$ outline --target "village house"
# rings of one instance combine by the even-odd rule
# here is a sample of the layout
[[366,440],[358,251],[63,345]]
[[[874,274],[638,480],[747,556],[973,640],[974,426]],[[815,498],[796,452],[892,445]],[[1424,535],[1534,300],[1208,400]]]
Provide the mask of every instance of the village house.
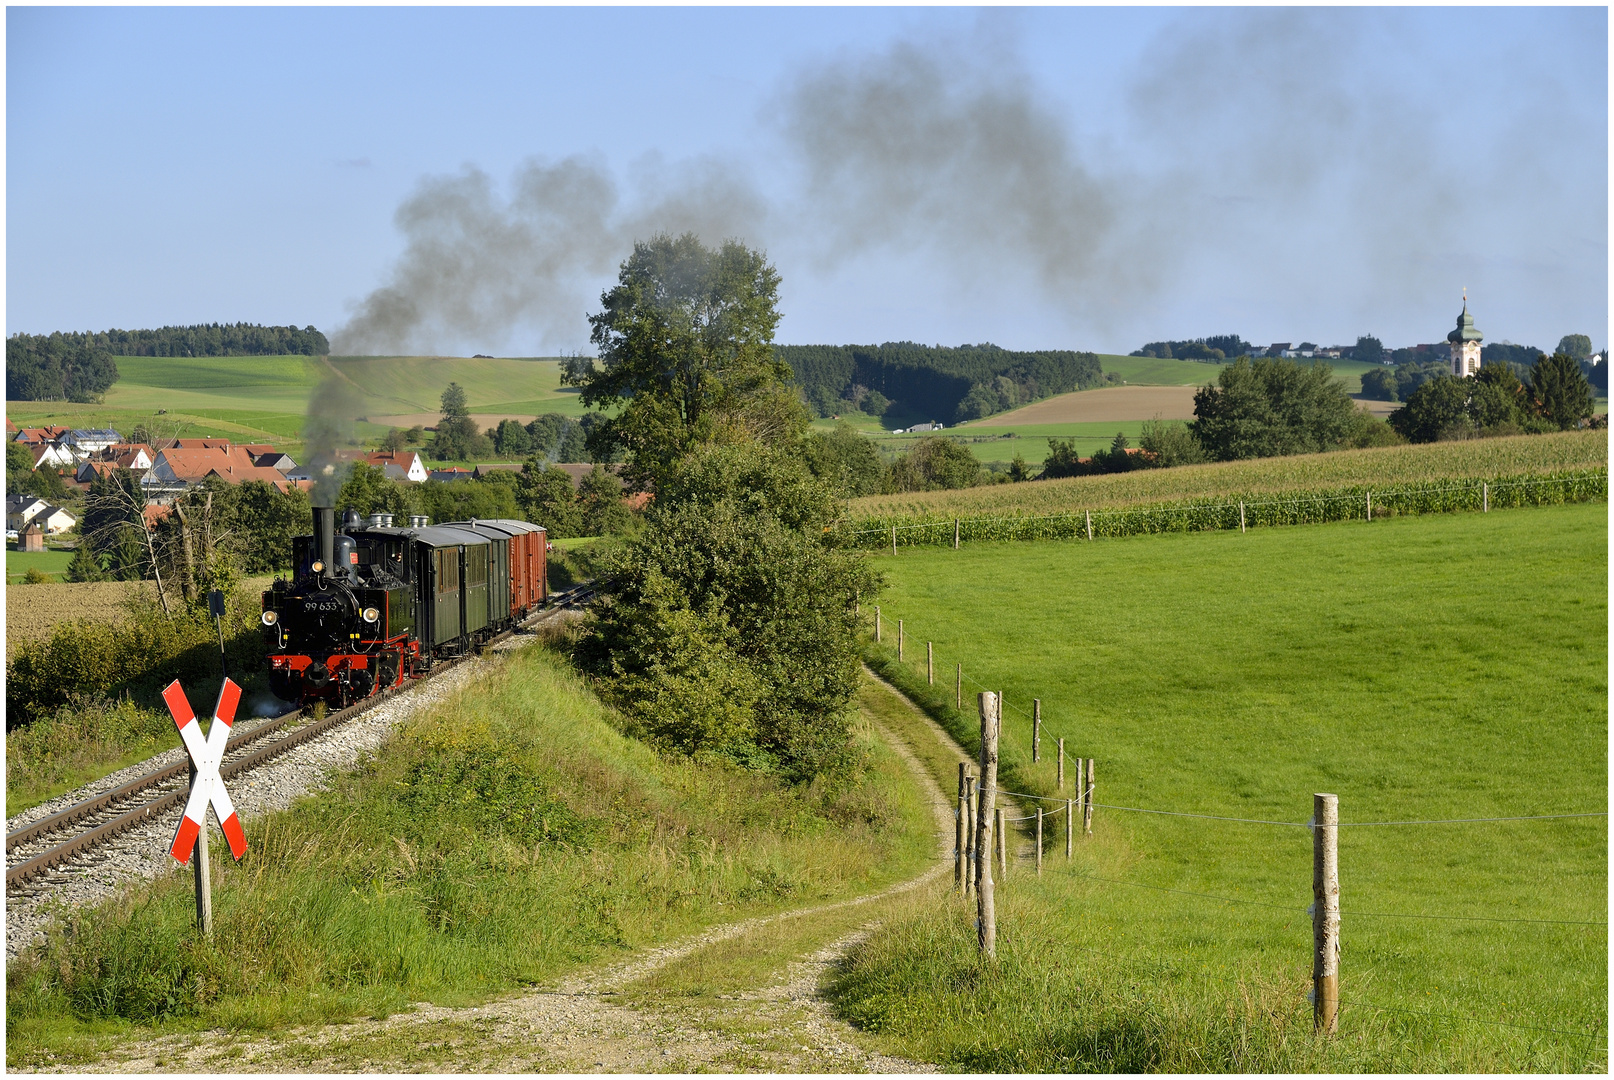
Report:
[[75,455],[82,459],[122,442],[123,438],[115,429],[71,429],[62,438],[62,443],[73,451]]
[[167,499],[213,475],[231,484],[252,480],[269,483],[283,491],[299,484],[277,469],[258,465],[245,446],[234,445],[227,440],[182,440],[173,447],[159,452],[154,462],[141,481],[149,498]]
[[77,522],[76,518],[61,507],[51,505],[36,496],[7,494],[6,503],[6,526],[8,533],[21,533],[29,524],[36,524],[48,534],[54,535],[71,529]]

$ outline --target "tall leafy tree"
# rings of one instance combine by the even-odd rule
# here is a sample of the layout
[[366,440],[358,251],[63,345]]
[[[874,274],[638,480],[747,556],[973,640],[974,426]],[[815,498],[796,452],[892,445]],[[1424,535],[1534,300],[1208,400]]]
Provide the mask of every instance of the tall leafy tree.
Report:
[[1242,358],[1219,372],[1217,384],[1203,387],[1195,394],[1195,419],[1190,425],[1197,440],[1214,461],[1325,451],[1339,445],[1350,435],[1355,406],[1327,364],[1321,362],[1303,366],[1290,359],[1261,358],[1253,361]]
[[1351,359],[1371,363],[1380,363],[1384,358],[1384,349],[1382,343],[1375,335],[1360,335],[1351,353]]
[[1588,359],[1592,352],[1592,344],[1589,336],[1582,334],[1570,334],[1562,337],[1555,351],[1578,361]]
[[1407,397],[1404,405],[1390,414],[1389,421],[1392,428],[1413,442],[1432,442],[1457,429],[1473,427],[1467,408],[1473,381],[1458,379],[1447,373],[1422,384]]
[[457,382],[451,382],[440,397],[441,415],[433,441],[431,453],[439,460],[464,460],[492,455],[492,442],[479,432],[469,413],[466,394]]
[[771,343],[780,317],[777,308],[779,276],[761,253],[732,240],[713,250],[689,233],[676,237],[662,234],[637,245],[621,267],[618,283],[602,295],[603,310],[590,317],[591,339],[599,354],[600,366],[576,366],[571,373],[586,406],[606,408],[625,405],[618,414],[597,424],[587,443],[597,460],[608,460],[617,449],[628,454],[623,478],[635,489],[655,491],[676,459],[714,436],[721,423],[739,424],[764,439],[795,435],[804,426],[800,408],[783,390],[791,372],[773,353]]
[[1572,356],[1557,352],[1538,361],[1532,371],[1530,389],[1536,413],[1562,431],[1577,426],[1579,421],[1591,415],[1594,402],[1590,386],[1578,363]]

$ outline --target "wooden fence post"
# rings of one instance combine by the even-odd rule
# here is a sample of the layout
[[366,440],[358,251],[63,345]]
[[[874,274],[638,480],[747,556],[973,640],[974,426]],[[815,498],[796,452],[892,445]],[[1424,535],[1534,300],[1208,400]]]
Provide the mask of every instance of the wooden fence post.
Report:
[[[209,807],[204,805],[202,809],[202,827],[196,838],[192,855],[195,878],[195,895],[198,927],[204,937],[211,937],[213,925],[208,840]],[[190,781],[193,788],[196,782],[197,770],[193,761],[190,767]]]
[[966,780],[966,805],[968,817],[966,824],[966,881],[965,890],[967,893],[972,886],[976,876],[974,866],[976,839],[978,794],[975,776],[968,776]]
[[1040,740],[1041,718],[1040,699],[1034,699],[1032,751],[1032,759],[1034,763],[1040,761]]
[[892,553],[894,557],[897,553],[897,526],[892,526],[891,534],[892,548]]
[[1245,505],[1243,500],[1240,500],[1239,506],[1240,520],[1240,526],[1241,534],[1246,533],[1246,526]]
[[927,655],[927,684],[934,685],[933,643],[928,641],[926,642]]
[[899,617],[898,624],[897,657],[900,662],[903,658],[904,640],[904,620]]
[[876,643],[881,643],[881,608],[877,604],[874,609],[875,613],[875,639]]
[[1004,823],[1004,809],[997,807],[997,876],[1009,881],[1009,830]]
[[1366,521],[1371,522],[1372,518],[1371,491],[1366,492]]
[[991,861],[998,760],[997,715],[1000,709],[998,695],[983,691],[979,696],[981,723],[981,783],[976,832],[976,880],[978,915],[978,948],[989,958],[995,958],[995,917],[994,890]]
[[1073,849],[1074,817],[1074,800],[1066,799],[1065,841],[1065,855],[1067,860],[1072,859]]
[[1063,791],[1065,775],[1065,756],[1064,739],[1060,737],[1057,741],[1058,755],[1056,770],[1057,779],[1056,784],[1056,789]]
[[956,667],[956,698],[955,707],[958,711],[962,711],[962,667],[960,662]]
[[1339,995],[1340,920],[1337,847],[1338,799],[1335,794],[1314,794],[1314,811],[1313,925],[1314,933],[1314,1031],[1331,1035],[1337,1032]]
[[1482,482],[1482,512],[1488,512],[1488,482]]
[[1086,759],[1086,777],[1083,817],[1084,835],[1092,836],[1093,799],[1095,786],[1095,759]]
[[1040,877],[1042,873],[1043,855],[1043,838],[1044,810],[1039,803],[1036,814],[1036,873]]
[[1088,541],[1092,541],[1093,537],[1093,534],[1090,509],[1085,512],[1086,518],[1086,532]]
[[954,529],[953,544],[954,550],[959,550],[960,546],[960,524],[959,519],[955,518]]
[[955,887],[961,895],[966,891],[965,867],[966,863],[967,821],[968,808],[967,799],[967,764],[961,761],[958,765],[957,800],[958,814],[955,824]]

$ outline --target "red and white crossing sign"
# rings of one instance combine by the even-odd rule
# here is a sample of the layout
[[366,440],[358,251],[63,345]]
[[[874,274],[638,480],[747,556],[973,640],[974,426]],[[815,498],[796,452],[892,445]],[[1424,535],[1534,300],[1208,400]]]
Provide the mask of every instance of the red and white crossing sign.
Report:
[[171,855],[183,865],[188,862],[199,834],[206,825],[207,808],[211,802],[235,860],[240,860],[247,851],[247,840],[219,772],[241,691],[240,687],[226,677],[214,710],[214,721],[206,738],[177,679],[162,694],[195,767],[195,775],[185,810],[171,849]]

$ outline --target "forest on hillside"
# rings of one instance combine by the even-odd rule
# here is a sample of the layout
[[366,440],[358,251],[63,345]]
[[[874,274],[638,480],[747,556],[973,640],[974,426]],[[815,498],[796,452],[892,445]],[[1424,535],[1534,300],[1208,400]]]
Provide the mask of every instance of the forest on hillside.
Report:
[[98,349],[115,356],[191,357],[222,356],[325,355],[330,351],[326,336],[311,325],[301,329],[294,326],[268,326],[244,323],[228,324],[213,323],[184,326],[165,326],[157,329],[54,333],[47,336],[17,335],[13,337],[39,341],[60,339],[65,346]]
[[774,345],[774,354],[790,366],[811,407],[822,417],[852,411],[953,423],[976,419],[1051,395],[1097,386],[1105,379],[1096,354],[1069,350],[1011,351],[988,343],[955,347],[929,346],[908,342],[889,342],[876,346]]

